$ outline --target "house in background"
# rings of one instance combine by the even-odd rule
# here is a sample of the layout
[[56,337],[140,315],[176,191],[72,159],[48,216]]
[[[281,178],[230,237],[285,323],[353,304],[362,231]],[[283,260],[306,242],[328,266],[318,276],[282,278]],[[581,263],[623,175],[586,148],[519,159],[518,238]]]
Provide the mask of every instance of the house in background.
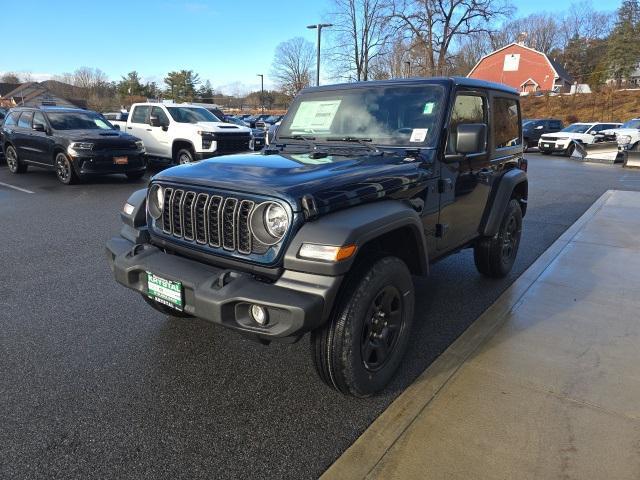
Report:
[[574,81],[562,66],[545,54],[519,43],[512,43],[485,56],[475,65],[468,75],[468,77],[505,84],[517,90],[523,95],[534,93],[540,91],[547,92],[568,93]]
[[20,84],[16,84],[0,83],[0,106],[8,107],[19,106],[53,106],[82,108],[86,108],[86,101],[78,98],[74,98],[70,95],[66,95],[67,91],[73,95],[82,93],[72,90],[79,88],[59,82],[49,81],[44,82],[27,82]]

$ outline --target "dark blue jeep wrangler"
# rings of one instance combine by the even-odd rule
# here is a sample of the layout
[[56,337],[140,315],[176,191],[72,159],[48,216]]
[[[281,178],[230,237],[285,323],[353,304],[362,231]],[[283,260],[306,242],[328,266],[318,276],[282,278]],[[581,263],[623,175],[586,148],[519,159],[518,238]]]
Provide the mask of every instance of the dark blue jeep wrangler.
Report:
[[124,205],[122,232],[107,243],[108,258],[117,281],[139,292],[148,303],[165,315],[201,317],[263,341],[296,341],[310,331],[313,358],[319,375],[327,384],[346,394],[364,397],[382,389],[392,379],[406,349],[414,314],[414,287],[411,275],[427,275],[432,262],[467,247],[474,249],[476,267],[487,277],[503,277],[511,270],[518,250],[528,191],[518,92],[507,87],[465,78],[432,78],[367,82],[305,89],[294,101],[270,146],[263,153],[230,155],[165,170],[153,177],[147,189],[135,192]]

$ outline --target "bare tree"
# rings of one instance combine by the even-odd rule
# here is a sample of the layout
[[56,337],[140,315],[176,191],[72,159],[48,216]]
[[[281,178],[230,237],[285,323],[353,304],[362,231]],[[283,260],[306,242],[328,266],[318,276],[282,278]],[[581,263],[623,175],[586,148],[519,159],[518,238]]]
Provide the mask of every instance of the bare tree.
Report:
[[615,17],[615,12],[595,11],[590,1],[585,0],[577,3],[572,3],[566,14],[562,17],[562,21],[559,29],[559,33],[561,37],[562,48],[566,47],[570,40],[576,37],[584,39],[588,41],[604,38],[610,34],[613,28]]
[[313,75],[313,68],[315,57],[315,52],[314,45],[310,42],[301,37],[296,37],[281,43],[277,46],[271,70],[271,75],[276,81],[280,90],[288,96],[293,97],[302,89],[308,86]]
[[395,0],[393,4],[392,17],[398,21],[399,27],[408,33],[412,42],[412,51],[419,54],[422,61],[418,63],[422,74],[431,75],[442,75],[451,69],[450,58],[451,53],[457,41],[469,35],[490,34],[495,31],[494,22],[503,18],[510,14],[513,10],[509,4],[500,0]]
[[18,74],[14,72],[5,72],[0,78],[0,82],[16,84],[21,83],[20,79]]
[[393,39],[388,42],[386,46],[377,57],[372,60],[369,69],[369,78],[379,80],[393,78],[400,78],[410,76],[410,53],[408,44],[401,35],[396,35]]
[[369,80],[371,66],[379,56],[383,55],[391,34],[388,21],[389,11],[387,2],[383,0],[334,0],[333,11],[330,16],[333,26],[330,30],[332,41],[330,53],[337,76],[351,80],[364,81]]
[[494,49],[499,48],[516,41],[521,40],[524,45],[539,51],[549,54],[555,48],[559,48],[561,41],[560,28],[560,24],[553,15],[546,13],[539,13],[507,22],[503,25],[499,32],[494,33],[492,37]]

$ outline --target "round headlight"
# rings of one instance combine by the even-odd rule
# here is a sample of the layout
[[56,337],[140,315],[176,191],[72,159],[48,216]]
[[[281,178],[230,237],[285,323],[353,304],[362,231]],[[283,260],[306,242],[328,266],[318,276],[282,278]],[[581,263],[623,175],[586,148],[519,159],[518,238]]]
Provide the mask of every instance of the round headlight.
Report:
[[151,187],[148,197],[148,210],[151,215],[154,219],[158,219],[162,214],[164,198],[164,190],[162,186],[156,184]]
[[618,135],[617,138],[619,144],[622,145],[628,145],[631,141],[631,136],[627,135]]
[[289,222],[287,213],[283,207],[276,203],[271,203],[264,212],[264,222],[268,233],[275,238],[279,239],[283,237],[287,230]]

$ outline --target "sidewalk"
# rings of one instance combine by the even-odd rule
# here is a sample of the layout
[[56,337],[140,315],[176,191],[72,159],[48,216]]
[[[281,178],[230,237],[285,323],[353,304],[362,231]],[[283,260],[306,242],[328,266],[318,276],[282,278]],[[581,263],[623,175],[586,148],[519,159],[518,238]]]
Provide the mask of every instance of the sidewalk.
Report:
[[412,384],[322,476],[326,479],[640,479],[640,192],[608,191],[536,261],[466,332],[460,337]]

